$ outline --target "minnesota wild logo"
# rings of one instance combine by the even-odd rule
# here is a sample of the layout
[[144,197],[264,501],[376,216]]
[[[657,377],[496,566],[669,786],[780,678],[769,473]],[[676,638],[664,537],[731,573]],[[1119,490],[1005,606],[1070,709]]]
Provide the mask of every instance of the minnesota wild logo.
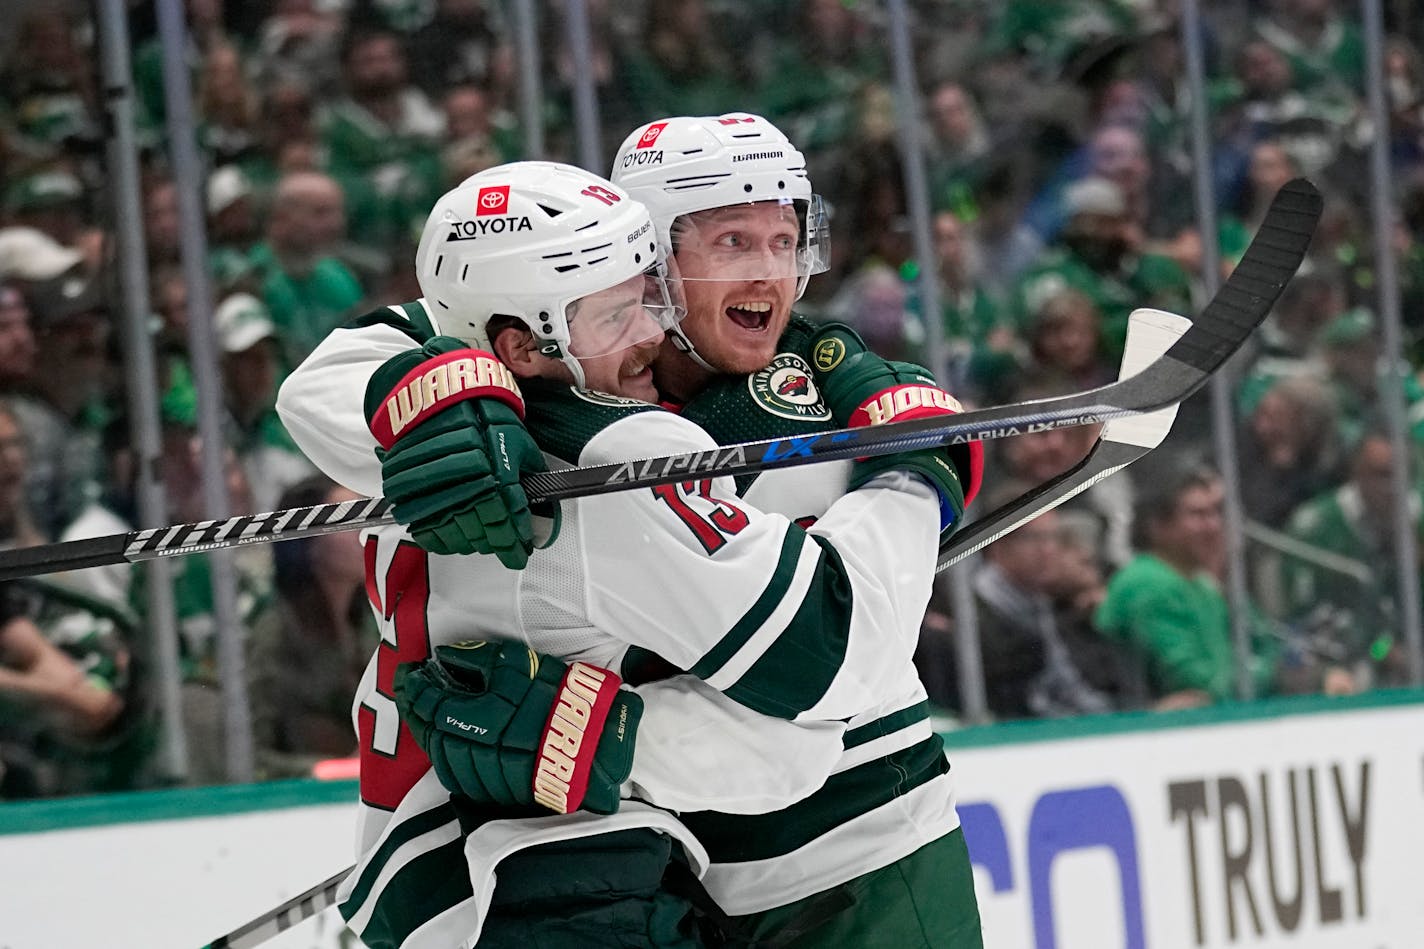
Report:
[[810,367],[799,355],[792,353],[780,353],[775,356],[767,367],[751,375],[748,380],[749,389],[756,403],[765,410],[780,417],[796,420],[804,419],[822,421],[830,419],[831,415],[813,381]]

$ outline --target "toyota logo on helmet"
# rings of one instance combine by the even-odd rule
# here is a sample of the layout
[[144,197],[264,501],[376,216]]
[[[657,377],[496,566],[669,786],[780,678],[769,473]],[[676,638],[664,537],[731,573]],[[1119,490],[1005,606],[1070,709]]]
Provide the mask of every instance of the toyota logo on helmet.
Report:
[[485,215],[506,214],[508,209],[509,191],[509,185],[485,187],[480,188],[477,198],[477,216]]
[[649,126],[643,133],[639,139],[636,148],[640,149],[652,147],[661,133],[668,123],[666,122],[657,122]]

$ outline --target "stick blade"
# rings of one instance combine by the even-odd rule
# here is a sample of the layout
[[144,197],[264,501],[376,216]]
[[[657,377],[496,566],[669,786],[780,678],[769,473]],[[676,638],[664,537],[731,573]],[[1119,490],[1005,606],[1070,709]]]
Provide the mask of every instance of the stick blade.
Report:
[[1284,185],[1274,199],[1241,261],[1194,322],[1193,331],[1174,344],[1168,355],[1203,373],[1215,372],[1239,347],[1244,339],[1263,321],[1303,260],[1324,206],[1319,190],[1308,179],[1296,178]]

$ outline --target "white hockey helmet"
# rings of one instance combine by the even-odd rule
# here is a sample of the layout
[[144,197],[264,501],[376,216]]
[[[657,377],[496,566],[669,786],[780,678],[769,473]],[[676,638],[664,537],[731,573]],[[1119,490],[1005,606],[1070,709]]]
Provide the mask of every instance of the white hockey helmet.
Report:
[[[611,182],[574,166],[550,162],[518,162],[490,168],[469,178],[437,200],[424,228],[415,260],[421,290],[442,332],[490,351],[489,322],[498,315],[520,318],[540,343],[540,352],[565,362],[581,387],[585,378],[576,358],[605,355],[653,338],[676,325],[682,311],[671,303],[649,210]],[[576,303],[596,293],[605,312],[582,311]],[[626,284],[627,294],[602,293]]]
[[[678,218],[694,212],[749,203],[779,201],[793,204],[801,226],[796,255],[797,299],[804,291],[808,276],[827,270],[830,258],[828,222],[823,200],[811,190],[803,156],[777,127],[761,116],[736,111],[720,116],[664,118],[638,127],[626,138],[615,157],[611,179],[649,208],[664,254],[672,254]],[[786,274],[777,273],[764,276],[780,278]]]

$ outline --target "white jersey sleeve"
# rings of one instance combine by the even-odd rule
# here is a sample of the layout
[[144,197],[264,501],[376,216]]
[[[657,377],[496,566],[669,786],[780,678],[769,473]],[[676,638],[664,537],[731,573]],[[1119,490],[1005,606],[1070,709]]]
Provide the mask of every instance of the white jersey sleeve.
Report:
[[327,476],[359,494],[375,497],[382,494],[381,467],[374,453],[378,445],[368,426],[363,410],[366,384],[376,370],[390,358],[418,346],[435,331],[421,301],[376,310],[361,321],[366,325],[342,327],[332,331],[283,383],[279,391],[276,406],[279,417],[301,451]]
[[738,704],[692,676],[679,676],[636,687],[646,706],[640,724],[631,777],[631,793],[656,805],[680,812],[715,810],[725,813],[758,814],[785,808],[820,788],[843,754],[844,722],[790,722],[763,715]]
[[[671,485],[611,493],[581,500],[576,527],[585,572],[589,620],[598,628],[617,631],[629,643],[648,649],[757,712],[794,721],[844,719],[874,707],[900,677],[913,651],[933,580],[939,533],[937,496],[929,486],[911,475],[892,474],[835,502],[809,533],[778,514],[759,511],[740,498],[730,477],[702,477]],[[581,465],[621,462],[653,454],[691,452],[716,447],[704,430],[672,413],[644,412],[620,418],[589,439],[578,460]]]

